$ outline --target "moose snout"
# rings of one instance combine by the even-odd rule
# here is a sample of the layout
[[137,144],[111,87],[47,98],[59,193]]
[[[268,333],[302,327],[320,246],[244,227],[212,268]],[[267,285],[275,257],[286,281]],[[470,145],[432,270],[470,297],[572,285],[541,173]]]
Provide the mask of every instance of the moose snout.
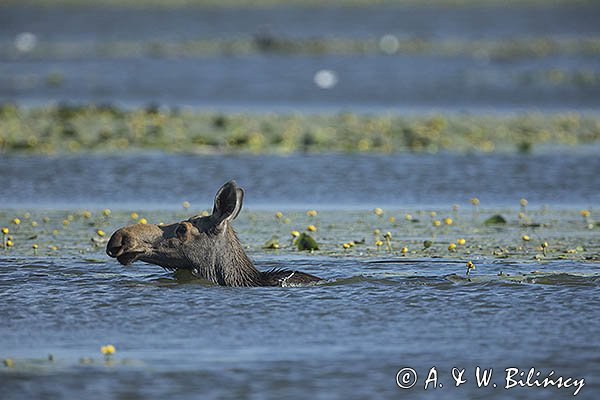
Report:
[[123,254],[124,250],[123,249],[123,236],[122,230],[118,230],[112,235],[108,243],[106,248],[106,252],[109,256],[114,258],[119,256]]

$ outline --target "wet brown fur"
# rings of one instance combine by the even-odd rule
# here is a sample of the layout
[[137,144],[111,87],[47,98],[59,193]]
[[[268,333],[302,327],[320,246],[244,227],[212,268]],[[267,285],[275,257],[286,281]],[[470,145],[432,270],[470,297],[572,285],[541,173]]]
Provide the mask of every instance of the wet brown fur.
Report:
[[232,180],[221,187],[216,195],[212,215],[204,217],[196,216],[184,221],[168,225],[137,224],[124,227],[114,232],[109,241],[106,250],[108,255],[117,259],[122,265],[129,265],[137,260],[158,265],[169,270],[187,269],[197,276],[223,286],[274,286],[308,284],[320,281],[318,277],[306,273],[284,269],[275,269],[268,271],[259,271],[245,253],[231,224],[241,210],[245,192]]

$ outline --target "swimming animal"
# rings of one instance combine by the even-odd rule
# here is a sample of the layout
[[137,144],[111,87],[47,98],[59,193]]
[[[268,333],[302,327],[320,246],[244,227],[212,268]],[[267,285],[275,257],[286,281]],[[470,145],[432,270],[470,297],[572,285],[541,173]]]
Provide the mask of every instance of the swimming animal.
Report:
[[246,254],[231,224],[241,211],[244,197],[244,190],[232,180],[224,184],[218,191],[215,197],[212,214],[208,216],[194,216],[186,220],[167,225],[135,224],[121,228],[113,233],[106,247],[107,254],[126,266],[138,261],[158,265],[168,270],[189,270],[193,275],[223,286],[278,286],[307,284],[317,282],[323,279],[307,273],[286,269],[273,269],[260,272]]

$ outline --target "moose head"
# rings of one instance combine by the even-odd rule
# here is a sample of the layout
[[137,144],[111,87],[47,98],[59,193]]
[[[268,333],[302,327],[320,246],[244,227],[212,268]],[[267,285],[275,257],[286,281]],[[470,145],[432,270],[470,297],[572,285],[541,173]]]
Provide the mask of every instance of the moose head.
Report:
[[114,232],[107,245],[106,251],[109,256],[115,258],[123,265],[129,265],[137,261],[155,264],[169,270],[187,269],[196,276],[207,279],[216,284],[230,286],[275,286],[287,284],[301,284],[319,281],[320,278],[301,272],[279,269],[263,272],[257,270],[244,251],[231,224],[241,211],[244,197],[244,190],[236,185],[236,181],[229,181],[220,188],[215,197],[212,214],[208,216],[194,216],[186,220],[166,225],[136,224],[124,227]]

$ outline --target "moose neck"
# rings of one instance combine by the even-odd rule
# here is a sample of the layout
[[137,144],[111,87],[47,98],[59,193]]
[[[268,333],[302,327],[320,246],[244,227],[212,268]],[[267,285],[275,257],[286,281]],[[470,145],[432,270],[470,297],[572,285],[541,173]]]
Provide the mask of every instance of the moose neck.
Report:
[[233,229],[228,225],[223,235],[225,240],[217,241],[218,244],[215,249],[214,256],[207,267],[203,268],[205,277],[218,284],[229,286],[261,286],[261,273],[255,267],[244,251]]

